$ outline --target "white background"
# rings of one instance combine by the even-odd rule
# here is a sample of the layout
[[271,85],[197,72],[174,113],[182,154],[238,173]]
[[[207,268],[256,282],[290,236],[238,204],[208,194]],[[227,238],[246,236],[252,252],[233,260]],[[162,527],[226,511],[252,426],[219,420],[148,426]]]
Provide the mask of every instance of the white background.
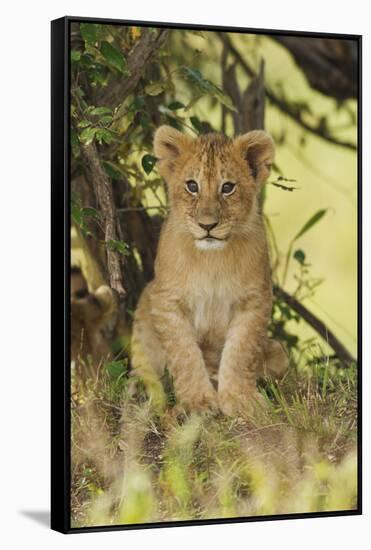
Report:
[[[370,215],[369,166],[368,162],[370,117],[367,100],[370,96],[370,51],[368,2],[359,0],[343,3],[332,0],[262,0],[258,2],[230,0],[216,4],[216,0],[138,0],[127,2],[108,0],[55,0],[51,2],[23,2],[8,0],[2,7],[0,70],[0,107],[1,171],[0,191],[1,255],[1,350],[0,515],[0,541],[3,548],[95,548],[111,545],[137,549],[149,545],[153,548],[221,548],[234,546],[285,549],[365,548],[370,526],[370,507],[371,491],[368,465],[370,461],[370,376],[369,372],[370,344],[370,259],[371,225],[367,220]],[[90,16],[270,28],[364,34],[364,209],[365,213],[364,254],[364,331],[365,346],[364,369],[364,497],[364,516],[195,527],[141,531],[70,535],[66,536],[50,531],[45,524],[49,505],[49,339],[50,330],[49,309],[49,242],[49,187],[50,25],[49,20],[64,15]]]

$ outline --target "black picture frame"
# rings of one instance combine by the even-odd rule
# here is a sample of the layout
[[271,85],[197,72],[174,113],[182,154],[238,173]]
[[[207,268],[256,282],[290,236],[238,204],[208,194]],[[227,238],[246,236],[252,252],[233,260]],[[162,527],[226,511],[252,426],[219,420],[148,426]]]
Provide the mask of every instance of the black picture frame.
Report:
[[[362,39],[362,35],[216,26],[162,22],[140,21],[67,16],[51,21],[51,303],[51,528],[62,533],[123,530],[192,525],[218,524],[356,515],[362,514]],[[276,35],[346,39],[355,40],[358,46],[358,113],[357,117],[358,139],[357,161],[358,179],[357,255],[358,261],[357,287],[358,351],[358,502],[356,509],[347,511],[300,513],[261,516],[148,523],[138,524],[73,528],[70,523],[70,485],[71,481],[70,440],[71,436],[70,391],[70,245],[70,145],[69,115],[70,111],[70,60],[69,29],[72,22],[84,22],[178,29],[188,29]]]

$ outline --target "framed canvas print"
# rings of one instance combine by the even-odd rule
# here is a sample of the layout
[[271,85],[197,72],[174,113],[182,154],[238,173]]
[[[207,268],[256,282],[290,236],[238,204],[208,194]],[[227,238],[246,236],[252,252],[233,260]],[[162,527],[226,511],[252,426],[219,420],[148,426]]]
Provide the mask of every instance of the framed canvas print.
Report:
[[361,514],[361,36],[66,17],[52,23],[52,529],[70,532]]

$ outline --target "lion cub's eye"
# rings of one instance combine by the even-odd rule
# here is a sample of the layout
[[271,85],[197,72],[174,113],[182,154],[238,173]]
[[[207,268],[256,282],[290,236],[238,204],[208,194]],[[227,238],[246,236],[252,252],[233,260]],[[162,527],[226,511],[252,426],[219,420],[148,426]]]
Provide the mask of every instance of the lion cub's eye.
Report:
[[225,182],[222,186],[221,190],[223,195],[231,195],[235,188],[235,184],[231,182]]
[[188,180],[186,183],[186,188],[191,194],[195,194],[198,193],[199,189],[198,183],[193,180]]

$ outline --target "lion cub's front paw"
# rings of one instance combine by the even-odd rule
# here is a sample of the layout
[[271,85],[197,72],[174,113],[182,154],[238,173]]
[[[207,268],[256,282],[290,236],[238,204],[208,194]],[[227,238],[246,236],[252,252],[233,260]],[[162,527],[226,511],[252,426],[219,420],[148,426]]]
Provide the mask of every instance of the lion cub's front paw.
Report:
[[287,371],[289,366],[289,357],[286,350],[281,342],[270,340],[269,339],[264,359],[263,371],[263,375],[268,376],[274,379],[279,380],[283,378]]
[[267,404],[263,396],[255,389],[244,393],[229,391],[222,391],[218,393],[218,401],[220,409],[225,415],[235,417],[240,416],[242,417],[254,415],[255,413],[263,411],[267,408]]
[[217,394],[213,387],[212,387],[210,383],[210,387],[201,388],[187,392],[183,392],[177,396],[178,405],[182,407],[188,411],[200,411],[207,410],[218,411],[218,405]]

